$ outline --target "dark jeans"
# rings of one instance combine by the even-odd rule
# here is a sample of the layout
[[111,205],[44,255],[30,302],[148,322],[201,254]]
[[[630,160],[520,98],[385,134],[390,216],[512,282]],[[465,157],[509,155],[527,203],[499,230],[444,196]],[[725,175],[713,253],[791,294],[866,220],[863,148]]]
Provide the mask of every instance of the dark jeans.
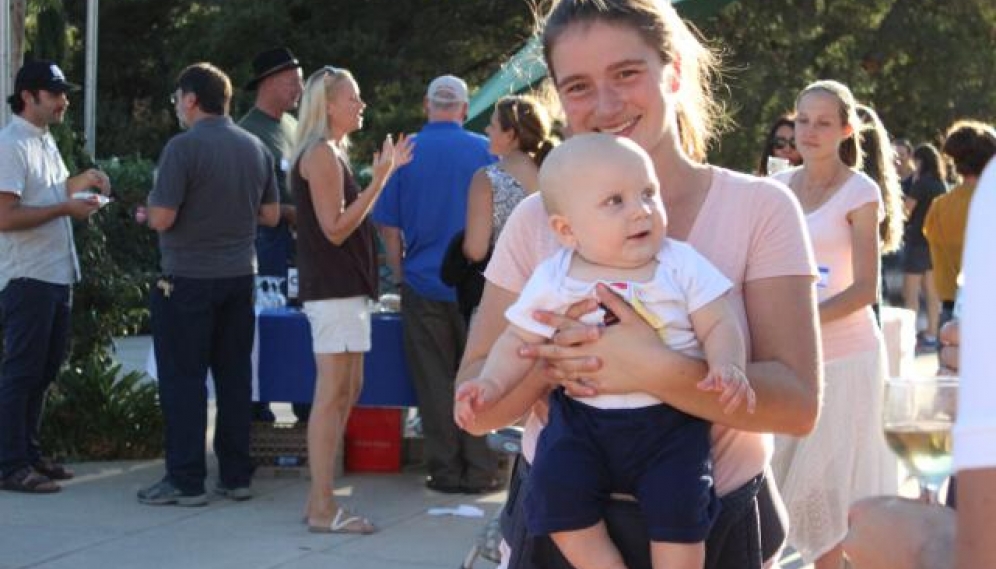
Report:
[[251,352],[255,328],[253,297],[254,277],[248,275],[229,278],[205,279],[162,277],[173,285],[169,297],[158,285],[152,288],[152,328],[158,373],[160,401],[166,424],[166,468],[168,477],[177,488],[186,493],[195,494],[203,492],[206,473],[205,454],[205,435],[207,424],[207,399],[206,376],[209,368],[214,378],[217,410],[214,443],[221,483],[230,488],[248,486],[252,471],[250,456],[251,386]]
[[[722,509],[706,540],[706,569],[760,569],[763,563],[779,551],[784,541],[787,520],[783,518],[780,497],[769,475],[761,474],[739,488],[720,498]],[[526,527],[524,501],[529,492],[529,465],[520,456],[516,463],[505,506],[501,514],[502,535],[512,551],[508,569],[572,569],[548,536],[529,537]],[[604,517],[611,537],[623,556],[626,566],[632,569],[651,569],[649,542],[641,511],[636,501],[608,500]]]
[[497,468],[497,455],[487,447],[485,437],[475,437],[458,428],[453,418],[454,380],[466,339],[466,327],[456,303],[431,300],[420,296],[407,285],[402,285],[403,340],[406,358],[417,396],[424,435],[424,450],[429,476],[439,485],[483,488],[493,484]]
[[27,278],[12,279],[0,294],[0,318],[3,322],[4,354],[0,379],[0,472],[5,476],[38,460],[41,456],[38,437],[45,395],[48,387],[54,381],[67,353],[70,325],[71,291],[69,285],[59,285]]

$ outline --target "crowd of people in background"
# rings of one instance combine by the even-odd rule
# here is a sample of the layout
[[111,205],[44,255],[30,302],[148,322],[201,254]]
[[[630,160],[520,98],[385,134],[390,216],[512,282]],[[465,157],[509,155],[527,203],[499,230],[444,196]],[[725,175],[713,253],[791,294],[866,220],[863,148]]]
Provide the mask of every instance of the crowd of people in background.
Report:
[[[837,80],[820,80],[800,88],[794,107],[769,125],[753,176],[707,163],[718,108],[712,88],[718,56],[662,0],[558,0],[545,18],[540,39],[557,106],[527,94],[499,98],[483,136],[465,130],[470,92],[463,78],[443,74],[428,83],[422,105],[427,121],[415,135],[386,134],[373,155],[367,188],[358,182],[348,137],[363,127],[365,107],[358,78],[345,68],[327,65],[308,74],[287,46],[262,51],[253,59],[255,104],[236,124],[229,115],[233,91],[228,74],[206,61],[184,67],[170,96],[183,131],[165,143],[148,201],[147,225],[159,235],[161,274],[151,288],[152,331],[165,433],[165,475],[136,496],[144,505],[206,505],[207,372],[213,377],[217,409],[214,450],[219,465],[213,493],[236,501],[251,499],[250,421],[273,421],[268,403],[251,401],[254,274],[285,278],[296,270],[316,366],[314,400],[293,410],[305,422],[311,483],[302,518],[309,532],[370,534],[378,525],[334,496],[335,460],[348,417],[362,390],[364,353],[371,349],[371,302],[380,296],[378,238],[394,285],[400,287],[404,353],[418,398],[429,490],[477,495],[504,487],[485,433],[520,421],[524,426],[523,448],[501,519],[503,567],[759,568],[774,562],[787,542],[817,569],[841,569],[847,555],[858,569],[917,566],[915,547],[929,541],[944,567],[979,567],[996,555],[972,539],[985,515],[972,500],[984,496],[996,457],[973,446],[959,453],[963,499],[956,514],[870,497],[897,493],[897,463],[881,436],[882,395],[889,368],[882,330],[882,257],[899,254],[904,306],[917,314],[917,352],[939,351],[946,367],[958,369],[957,303],[965,288],[964,373],[973,411],[959,418],[959,437],[970,442],[991,431],[992,390],[980,385],[993,360],[983,349],[982,312],[991,308],[991,272],[981,251],[991,221],[996,128],[980,120],[957,120],[937,142],[892,138],[879,115]],[[15,117],[0,133],[0,296],[5,349],[0,377],[0,489],[53,494],[74,472],[46,456],[37,442],[42,402],[67,352],[71,287],[80,277],[70,222],[97,212],[112,182],[98,169],[69,176],[48,129],[63,120],[72,85],[54,62],[38,61],[20,68],[9,103]],[[892,538],[911,549],[892,561],[875,553],[875,540]],[[554,115],[566,142],[557,150]]]

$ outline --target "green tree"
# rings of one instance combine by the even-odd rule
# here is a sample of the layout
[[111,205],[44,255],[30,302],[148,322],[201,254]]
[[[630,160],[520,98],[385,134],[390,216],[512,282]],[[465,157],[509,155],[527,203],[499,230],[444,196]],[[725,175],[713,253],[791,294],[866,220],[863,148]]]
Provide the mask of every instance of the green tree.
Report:
[[[420,106],[426,84],[435,76],[446,72],[461,75],[472,85],[480,84],[525,41],[532,29],[532,7],[528,1],[470,0],[435,0],[429,2],[382,0],[314,2],[309,0],[219,0],[196,2],[189,0],[104,0],[100,7],[97,156],[138,154],[154,158],[177,127],[168,98],[177,72],[191,62],[208,60],[230,73],[236,94],[232,114],[239,117],[252,104],[252,95],[242,88],[252,75],[251,60],[256,52],[277,45],[288,45],[302,61],[306,74],[327,63],[352,70],[368,103],[366,128],[355,137],[358,157],[367,158],[378,140],[387,132],[418,129],[422,121]],[[70,30],[78,37],[84,28],[86,0],[63,0]],[[73,77],[83,68],[83,53],[77,44],[70,66]],[[70,111],[78,114],[80,105]]]
[[755,167],[768,127],[779,114],[792,108],[795,95],[809,82],[827,77],[847,83],[859,99],[875,108],[892,134],[918,141],[935,141],[941,132],[957,118],[970,117],[991,121],[996,117],[996,76],[990,70],[996,66],[996,7],[983,0],[954,0],[943,2],[927,0],[741,0],[702,22],[700,28],[726,52],[728,90],[721,94],[736,124],[713,152],[713,161],[747,171]]

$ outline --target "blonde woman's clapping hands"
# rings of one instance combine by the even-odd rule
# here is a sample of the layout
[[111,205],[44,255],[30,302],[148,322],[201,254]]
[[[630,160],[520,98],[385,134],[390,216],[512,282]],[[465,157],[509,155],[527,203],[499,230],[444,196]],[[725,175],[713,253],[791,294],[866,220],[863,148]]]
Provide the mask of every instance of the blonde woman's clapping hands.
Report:
[[413,157],[414,143],[411,137],[404,133],[400,133],[396,142],[390,134],[386,135],[380,151],[374,151],[372,166],[374,181],[384,184],[394,170],[409,163]]

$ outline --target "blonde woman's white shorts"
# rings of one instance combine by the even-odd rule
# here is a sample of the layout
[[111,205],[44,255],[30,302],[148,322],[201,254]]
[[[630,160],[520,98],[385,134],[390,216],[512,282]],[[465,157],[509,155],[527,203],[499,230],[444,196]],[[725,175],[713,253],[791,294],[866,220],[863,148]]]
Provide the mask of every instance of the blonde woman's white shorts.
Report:
[[303,310],[310,323],[314,352],[319,354],[356,352],[368,352],[371,347],[371,328],[369,299],[365,296],[304,302]]

